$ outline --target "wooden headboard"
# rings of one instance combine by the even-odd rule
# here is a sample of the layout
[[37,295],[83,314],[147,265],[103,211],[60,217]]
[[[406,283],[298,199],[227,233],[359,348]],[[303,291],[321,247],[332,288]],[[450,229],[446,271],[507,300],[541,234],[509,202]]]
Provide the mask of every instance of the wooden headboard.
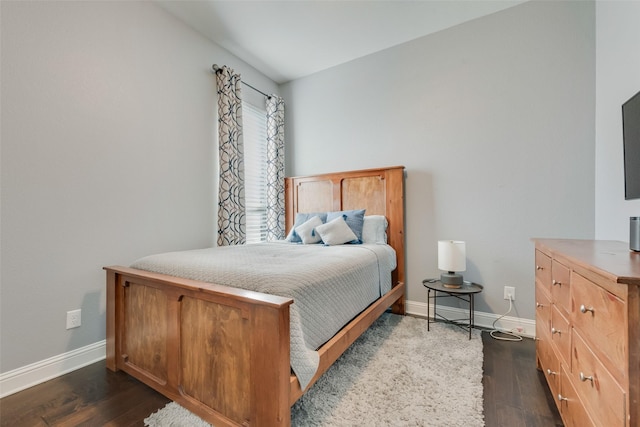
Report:
[[404,224],[404,166],[396,166],[388,168],[371,169],[332,173],[311,176],[289,177],[285,181],[286,231],[290,230],[294,223],[296,213],[302,213],[362,209],[366,209],[365,215],[383,215],[387,218],[388,226],[387,232],[389,245],[393,247],[397,256],[397,267],[393,274],[393,284],[405,283]]

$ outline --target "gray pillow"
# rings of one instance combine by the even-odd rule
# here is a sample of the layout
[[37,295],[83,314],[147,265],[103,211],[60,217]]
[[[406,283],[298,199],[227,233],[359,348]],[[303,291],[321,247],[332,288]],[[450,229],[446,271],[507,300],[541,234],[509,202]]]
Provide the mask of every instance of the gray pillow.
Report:
[[363,225],[362,238],[363,243],[367,243],[371,244],[374,243],[387,244],[387,237],[386,232],[388,223],[384,215],[372,215],[370,216],[365,216]]

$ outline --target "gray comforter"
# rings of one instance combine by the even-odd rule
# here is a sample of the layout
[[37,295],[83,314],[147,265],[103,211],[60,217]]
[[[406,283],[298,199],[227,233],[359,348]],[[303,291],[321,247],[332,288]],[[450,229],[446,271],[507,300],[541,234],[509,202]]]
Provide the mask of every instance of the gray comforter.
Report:
[[294,299],[290,312],[291,346],[291,366],[304,390],[317,370],[319,361],[317,349],[329,339],[354,317],[391,288],[391,272],[396,266],[395,252],[389,245],[379,244],[345,245],[335,246],[290,244],[281,242],[276,242],[167,253],[149,256],[134,262],[130,267],[164,274],[246,289]]

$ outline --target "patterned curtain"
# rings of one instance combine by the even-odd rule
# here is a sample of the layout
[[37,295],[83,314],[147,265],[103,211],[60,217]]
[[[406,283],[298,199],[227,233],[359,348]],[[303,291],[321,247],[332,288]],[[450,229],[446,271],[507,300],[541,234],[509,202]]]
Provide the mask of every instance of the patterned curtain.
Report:
[[245,223],[244,168],[244,154],[242,126],[241,77],[230,68],[225,66],[220,67],[214,66],[216,73],[218,104],[219,169],[218,216],[218,246],[244,244],[246,240]]
[[276,95],[272,95],[266,99],[267,121],[267,213],[266,217],[267,225],[267,232],[266,237],[267,241],[282,239],[285,237],[285,217],[284,194],[285,162],[284,129],[284,100]]

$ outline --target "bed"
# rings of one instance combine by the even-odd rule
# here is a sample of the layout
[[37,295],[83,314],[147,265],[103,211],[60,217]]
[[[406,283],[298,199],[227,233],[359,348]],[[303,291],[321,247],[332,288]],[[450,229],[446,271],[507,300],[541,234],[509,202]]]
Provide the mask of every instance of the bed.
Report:
[[293,370],[291,345],[296,345],[295,333],[291,331],[291,316],[297,316],[291,298],[136,268],[115,266],[105,268],[107,275],[107,367],[114,371],[123,370],[216,426],[290,426],[290,408],[300,397],[363,332],[387,309],[404,315],[404,167],[392,167],[300,177],[285,178],[286,229],[291,230],[297,213],[366,209],[366,215],[383,215],[388,223],[387,242],[395,252],[396,260],[389,287],[317,349],[317,370],[301,384]]

